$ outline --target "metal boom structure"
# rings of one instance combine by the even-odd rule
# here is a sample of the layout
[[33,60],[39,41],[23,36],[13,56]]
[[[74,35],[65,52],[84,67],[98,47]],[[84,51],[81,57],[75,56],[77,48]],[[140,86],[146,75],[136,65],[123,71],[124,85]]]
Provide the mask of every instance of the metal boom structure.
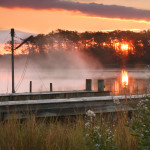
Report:
[[28,41],[30,40],[28,39],[30,39],[34,36],[31,36],[26,39],[18,46],[14,49],[14,40],[15,32],[13,28],[11,30],[11,41],[12,39],[11,44],[11,49],[12,55],[11,59],[12,67],[12,93],[15,93],[15,89],[14,84],[15,86],[14,77],[14,50],[18,49],[20,47],[25,43]]

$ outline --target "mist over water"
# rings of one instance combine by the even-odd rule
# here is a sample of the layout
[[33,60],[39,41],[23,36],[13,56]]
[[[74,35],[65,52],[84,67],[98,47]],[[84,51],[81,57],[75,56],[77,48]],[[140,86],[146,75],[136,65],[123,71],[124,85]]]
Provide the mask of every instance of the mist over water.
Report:
[[[50,83],[53,83],[53,90],[56,91],[85,90],[85,79],[92,79],[92,89],[97,91],[97,79],[105,79],[105,90],[112,91],[112,95],[124,94],[124,90],[121,85],[121,69],[111,68],[104,69],[102,65],[96,60],[92,56],[86,55],[82,52],[76,51],[72,52],[64,51],[53,51],[48,54],[41,56],[35,56],[31,55],[27,56],[15,56],[15,89],[17,93],[24,92],[29,92],[29,84],[31,80],[33,84],[33,92],[38,92],[49,91],[50,87],[49,86]],[[149,88],[150,78],[150,70],[142,68],[144,69],[127,69],[129,74],[129,85],[127,89],[128,93],[133,94],[138,94],[142,93],[149,92],[150,86]],[[0,66],[0,93],[11,93],[11,56],[3,56],[0,59],[1,68]]]

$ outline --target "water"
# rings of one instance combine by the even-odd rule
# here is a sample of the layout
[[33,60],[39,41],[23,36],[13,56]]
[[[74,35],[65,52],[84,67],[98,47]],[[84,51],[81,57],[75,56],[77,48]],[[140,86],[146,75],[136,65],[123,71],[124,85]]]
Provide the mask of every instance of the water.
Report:
[[[80,90],[84,90],[85,88],[85,80],[88,79],[92,79],[92,88],[93,90],[97,90],[97,80],[100,79],[104,79],[105,85],[105,90],[107,90],[112,91],[110,95],[117,95],[124,94],[125,92],[129,94],[135,94],[150,93],[150,70],[142,69],[143,70],[128,69],[129,79],[129,84],[127,88],[126,89],[122,87],[121,82],[121,71],[120,69],[116,69],[90,70],[64,70],[66,69],[60,70],[49,70],[33,67],[31,67],[27,69],[27,70],[24,77],[21,80],[21,74],[22,76],[23,69],[16,69],[15,72],[15,89],[17,93],[25,92],[29,92],[29,85],[30,81],[32,81],[33,87],[33,92],[38,92],[49,91],[50,87],[49,83],[53,83],[53,90],[56,91],[63,91]],[[11,70],[1,69],[0,70],[0,93],[11,93]],[[22,84],[17,84],[20,82]]]

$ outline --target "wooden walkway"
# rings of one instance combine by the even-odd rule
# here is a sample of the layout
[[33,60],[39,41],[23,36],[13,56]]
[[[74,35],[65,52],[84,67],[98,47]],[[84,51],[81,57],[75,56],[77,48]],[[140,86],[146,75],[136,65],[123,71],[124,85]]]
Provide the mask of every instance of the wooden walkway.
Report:
[[[85,114],[88,109],[92,110],[96,113],[99,113],[104,112],[102,113],[121,111],[127,108],[130,111],[134,110],[130,104],[131,101],[136,104],[137,102],[136,100],[142,99],[146,97],[150,97],[150,94],[144,94],[142,95],[129,95],[125,97],[126,96],[104,96],[90,97],[86,97],[58,99],[48,99],[34,100],[6,101],[0,102],[0,112],[1,118],[2,120],[7,119],[8,119],[14,115],[14,113],[16,114],[18,118],[25,118],[28,114],[33,113],[33,115],[36,111],[36,116],[39,117],[63,116],[77,115],[81,114]],[[127,103],[126,104],[125,99],[127,99]]]
[[102,96],[106,96],[110,95],[110,91],[101,91],[103,92],[95,91],[88,91],[84,90],[80,91],[78,90],[76,91],[60,91],[46,92],[42,92],[26,93],[21,93],[5,94],[0,94],[0,101],[13,101],[28,100],[32,100],[49,99],[55,99],[68,98],[72,98],[87,97]]

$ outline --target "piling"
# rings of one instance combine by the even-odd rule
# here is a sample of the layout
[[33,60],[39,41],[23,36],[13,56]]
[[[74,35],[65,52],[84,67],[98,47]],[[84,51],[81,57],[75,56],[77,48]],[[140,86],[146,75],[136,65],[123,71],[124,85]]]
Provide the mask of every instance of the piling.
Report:
[[86,91],[91,91],[92,89],[92,80],[90,79],[86,79]]
[[54,91],[53,90],[52,87],[52,83],[50,83],[50,92]]
[[98,80],[98,92],[103,92],[105,87],[104,84],[104,80]]
[[30,93],[32,93],[32,81],[30,81]]

